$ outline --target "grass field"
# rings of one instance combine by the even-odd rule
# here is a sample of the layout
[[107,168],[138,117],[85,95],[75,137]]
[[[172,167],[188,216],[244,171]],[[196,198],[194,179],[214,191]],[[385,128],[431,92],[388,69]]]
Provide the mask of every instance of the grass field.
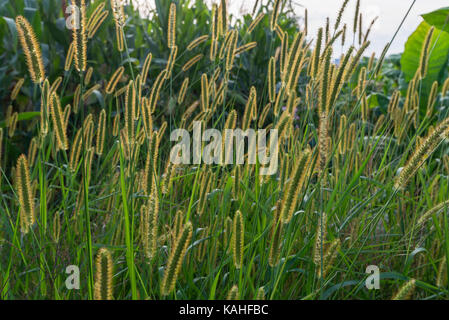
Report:
[[[197,4],[188,9],[186,1],[159,1],[151,31],[162,39],[158,51],[146,20],[133,15],[118,2],[73,0],[80,15],[79,29],[65,30],[66,47],[41,43],[48,25],[26,20],[25,13],[17,14],[11,25],[17,30],[18,56],[29,70],[18,68],[2,109],[0,134],[1,186],[0,209],[0,299],[438,299],[448,299],[449,228],[447,219],[449,166],[448,144],[449,120],[446,109],[449,80],[426,84],[435,69],[432,53],[445,38],[437,28],[426,29],[411,80],[387,82],[385,51],[369,57],[369,30],[361,30],[357,11],[353,25],[342,25],[339,19],[348,1],[315,36],[292,25],[283,1],[271,1],[239,23],[231,23],[222,0],[210,10]],[[262,163],[250,164],[248,153],[243,164],[175,164],[170,161],[171,131],[182,128],[191,132],[195,121],[213,129],[276,129],[278,133],[279,166],[274,175],[261,175]],[[370,291],[366,285],[368,270],[379,270],[380,289]],[[386,100],[381,108],[379,88],[384,85]],[[146,45],[145,52],[134,45],[137,40]],[[342,51],[343,44],[352,44],[348,50]]]

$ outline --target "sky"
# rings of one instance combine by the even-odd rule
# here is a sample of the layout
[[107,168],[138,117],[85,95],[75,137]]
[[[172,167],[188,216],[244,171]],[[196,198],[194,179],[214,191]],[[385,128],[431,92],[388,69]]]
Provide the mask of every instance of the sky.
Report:
[[[363,13],[364,29],[366,30],[371,21],[374,17],[379,16],[370,34],[371,45],[368,51],[373,52],[379,55],[390,40],[398,27],[413,1],[414,0],[361,0],[361,12]],[[294,0],[296,16],[304,16],[304,8],[308,9],[308,20],[309,34],[315,36],[319,27],[325,26],[326,18],[330,17],[332,26],[337,16],[343,0]],[[449,6],[449,0],[416,0],[414,5],[393,43],[391,45],[388,54],[398,53],[403,52],[404,46],[409,36],[423,20],[420,15],[440,8]],[[245,12],[245,7],[251,10],[256,0],[230,0],[230,6],[233,13],[240,13],[242,5]],[[350,0],[343,16],[343,22],[348,24],[351,30],[353,24],[356,0]]]
[[[376,52],[376,55],[380,55],[385,46],[391,39],[413,1],[414,0],[361,0],[361,12],[363,13],[364,29],[365,31],[374,17],[379,16],[370,34],[371,45],[367,51],[367,53]],[[326,18],[329,17],[332,25],[344,0],[293,0],[295,15],[303,17],[305,7],[308,11],[308,19],[309,37],[315,37],[319,27],[325,26]],[[423,20],[420,15],[440,8],[449,6],[449,0],[416,0],[411,10],[398,34],[390,47],[388,54],[391,54],[403,52],[406,41],[409,36]],[[228,7],[230,12],[237,16],[242,14],[251,12],[257,0],[228,0]],[[347,24],[350,30],[352,30],[356,0],[349,0],[342,22]],[[139,2],[146,2],[152,7],[155,0],[132,0]],[[219,0],[204,0],[209,4],[219,2]],[[259,2],[266,3],[268,0],[259,0]]]

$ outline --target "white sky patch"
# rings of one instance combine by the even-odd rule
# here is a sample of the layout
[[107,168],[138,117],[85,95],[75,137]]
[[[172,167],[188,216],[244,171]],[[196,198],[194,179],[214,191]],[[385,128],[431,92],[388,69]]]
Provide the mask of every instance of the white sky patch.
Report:
[[[374,51],[379,56],[387,43],[392,37],[402,20],[413,0],[361,0],[361,11],[363,14],[363,23],[365,32],[374,17],[379,16],[369,36],[372,45],[368,48],[367,55]],[[326,18],[329,17],[331,22],[331,26],[333,26],[343,0],[293,0],[295,14],[301,18],[304,14],[304,9],[308,8],[309,28],[309,37],[315,37],[319,27],[324,27],[326,22]],[[443,7],[449,6],[449,0],[416,0],[416,2],[391,46],[388,54],[398,53],[403,52],[405,43],[408,37],[422,21],[421,14],[427,13]],[[228,0],[228,7],[230,12],[237,16],[252,12],[256,0]],[[347,39],[352,43],[352,33],[356,0],[350,0],[342,20],[342,24],[346,23],[348,27]],[[134,2],[147,3],[150,7],[154,7],[154,0],[133,0]],[[205,0],[208,4],[220,2],[217,0]],[[259,0],[259,2],[266,3],[268,0]],[[338,49],[334,54],[339,55]]]

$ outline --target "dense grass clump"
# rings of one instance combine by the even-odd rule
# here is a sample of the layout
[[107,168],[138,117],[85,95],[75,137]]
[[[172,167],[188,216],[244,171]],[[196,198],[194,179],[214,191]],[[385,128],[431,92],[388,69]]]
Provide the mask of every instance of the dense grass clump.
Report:
[[[364,29],[358,0],[353,27],[342,23],[341,18],[349,3],[345,1],[334,22],[321,27],[316,36],[308,34],[307,26],[296,26],[283,0],[270,1],[238,21],[227,13],[226,0],[219,1],[210,10],[200,1],[189,7],[187,1],[156,1],[157,9],[148,21],[118,0],[76,1],[81,13],[80,28],[57,33],[65,44],[47,45],[24,16],[17,16],[16,26],[28,73],[19,74],[10,90],[0,130],[1,181],[0,212],[0,298],[5,299],[343,299],[449,298],[447,282],[449,256],[448,205],[449,158],[447,154],[449,121],[444,109],[449,83],[423,86],[429,70],[434,31],[431,27],[421,49],[420,64],[413,78],[400,89],[398,81],[385,79],[383,63],[394,64],[383,53],[366,58],[370,29]],[[265,165],[248,163],[251,155],[244,151],[244,164],[227,164],[223,144],[220,164],[181,164],[170,161],[172,131],[181,128],[193,133],[195,124],[222,132],[226,129],[278,129],[279,165],[273,175],[260,175]],[[381,273],[381,290],[368,290],[365,285],[367,266],[377,265]],[[80,290],[68,290],[65,284],[69,264],[80,267]],[[386,82],[388,87],[381,95],[376,88]],[[378,101],[387,97],[384,109]],[[24,100],[37,111],[26,109]]]

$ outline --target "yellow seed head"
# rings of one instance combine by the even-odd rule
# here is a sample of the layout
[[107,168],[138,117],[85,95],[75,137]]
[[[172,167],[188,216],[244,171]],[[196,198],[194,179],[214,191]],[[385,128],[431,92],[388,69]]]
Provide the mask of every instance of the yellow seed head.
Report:
[[209,36],[210,35],[204,35],[197,37],[197,38],[190,42],[188,46],[187,45],[187,50],[190,51],[191,51],[202,43],[208,40]]
[[101,248],[98,252],[96,259],[96,273],[94,291],[94,300],[113,300],[113,267],[112,258],[111,254],[109,250],[105,248]]
[[189,86],[189,77],[186,77],[183,82],[178,96],[178,104],[182,104],[183,102],[184,101],[188,86]]
[[270,24],[271,31],[273,31],[276,29],[278,17],[280,12],[281,0],[275,0],[273,10],[271,15]]
[[159,99],[160,91],[165,80],[167,71],[165,68],[158,76],[155,81],[152,88],[150,95],[149,102],[150,109],[152,114],[155,111],[157,103]]
[[75,49],[74,47],[75,43],[72,41],[69,47],[69,49],[66,56],[65,64],[64,69],[65,71],[69,71],[71,67],[73,61]]
[[413,293],[414,290],[416,285],[416,281],[415,279],[411,279],[404,284],[392,298],[391,300],[406,300],[410,298]]
[[20,210],[20,221],[21,229],[22,233],[26,234],[35,221],[34,204],[34,196],[31,184],[30,171],[27,158],[23,153],[18,159],[16,167],[16,179],[17,193],[19,198]]
[[204,56],[203,54],[198,54],[189,60],[183,65],[182,70],[183,72],[187,72],[191,67],[201,60]]
[[10,101],[14,101],[16,98],[24,82],[24,78],[20,78],[16,83],[11,93],[10,99],[12,100]]
[[114,117],[113,124],[113,128],[112,132],[114,137],[116,137],[118,134],[120,123],[120,115],[118,112]]
[[145,179],[144,188],[147,195],[151,195],[153,187],[154,187],[155,183],[154,184],[156,174],[157,166],[157,162],[159,150],[158,151],[159,146],[158,133],[153,131],[149,140],[149,148],[146,161],[145,170]]
[[269,246],[269,265],[274,268],[279,262],[283,232],[284,225],[281,220],[281,208],[282,206],[279,200],[274,211],[271,230],[271,234]]
[[282,209],[280,215],[280,217],[284,223],[289,223],[295,211],[298,199],[302,190],[308,174],[311,160],[312,156],[310,151],[306,150],[301,154],[294,167],[288,182],[282,201]]
[[426,77],[428,67],[429,53],[430,53],[432,37],[434,32],[434,27],[432,26],[429,30],[427,34],[424,42],[422,48],[420,59],[420,64],[418,69],[420,72],[420,78],[422,79]]
[[82,72],[86,71],[87,57],[87,20],[86,5],[85,0],[74,0],[73,2],[74,4],[72,14],[78,16],[75,10],[79,10],[79,24],[77,28],[73,28],[72,37],[73,35],[74,49],[75,67],[78,72]]
[[260,13],[251,23],[247,30],[248,33],[251,33],[257,26],[260,22],[265,16],[265,13]]
[[178,276],[181,269],[183,259],[186,252],[187,248],[190,243],[192,236],[193,228],[191,223],[189,220],[184,226],[182,231],[179,236],[176,240],[170,254],[161,284],[160,290],[162,295],[165,296],[171,293],[174,289],[176,282]]
[[169,79],[171,77],[173,68],[176,58],[178,50],[178,48],[175,44],[171,49],[169,57],[166,68],[167,72],[165,76],[165,79]]
[[239,290],[237,285],[234,285],[230,290],[228,293],[226,300],[239,300]]
[[168,22],[167,40],[168,48],[173,48],[175,47],[176,37],[176,5],[175,3],[171,3],[170,8]]
[[14,112],[11,116],[8,122],[9,122],[8,135],[10,138],[14,136],[18,121],[18,112]]
[[60,102],[60,100],[56,93],[53,92],[50,99],[51,116],[56,135],[57,140],[58,144],[58,148],[62,150],[68,150],[68,141],[66,133],[66,124]]
[[251,42],[249,43],[244,45],[237,48],[236,47],[235,55],[239,55],[256,47],[257,46],[257,42]]
[[232,241],[233,258],[235,269],[239,269],[242,267],[243,263],[244,237],[244,222],[243,218],[242,213],[238,210],[235,215],[233,222]]
[[69,165],[69,169],[73,172],[77,170],[81,154],[82,146],[82,140],[83,138],[82,133],[82,129],[79,129],[76,134],[70,151]]
[[142,76],[142,85],[145,85],[146,83],[149,71],[152,60],[152,53],[150,52],[147,56],[145,60],[143,65],[141,74]]
[[118,68],[111,77],[107,85],[105,90],[107,94],[112,94],[114,91],[118,82],[122,77],[124,72],[124,67],[122,66]]
[[18,34],[26,59],[28,68],[32,81],[37,84],[41,83],[45,78],[45,73],[41,51],[40,47],[33,29],[28,20],[22,16],[18,16],[15,20]]
[[102,109],[100,113],[98,124],[96,139],[96,154],[100,156],[102,155],[104,147],[104,143],[106,131],[106,110]]
[[[88,32],[88,38],[90,39],[94,37],[100,27],[109,15],[109,11],[102,11],[102,12],[98,14],[92,22],[92,24],[87,28]],[[100,4],[99,8],[101,6]]]

